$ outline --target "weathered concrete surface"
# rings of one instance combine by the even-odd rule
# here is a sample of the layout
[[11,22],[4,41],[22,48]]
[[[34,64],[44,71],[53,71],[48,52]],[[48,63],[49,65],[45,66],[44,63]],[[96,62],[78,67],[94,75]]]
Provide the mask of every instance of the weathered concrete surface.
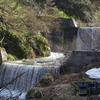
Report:
[[58,18],[60,21],[60,26],[61,24],[64,28],[64,26],[67,27],[77,27],[77,24],[74,19],[68,18]]
[[44,18],[44,16],[42,19],[45,23],[46,21],[46,26],[48,30],[48,33],[42,33],[42,35],[48,39],[50,45],[51,51],[56,52],[66,52],[72,50],[70,51],[75,50],[76,50],[76,44],[77,36],[77,32],[78,28],[77,28],[73,19],[59,18],[54,18],[48,17]]
[[61,67],[61,73],[64,73],[62,72],[67,73],[79,72],[83,70],[83,67],[87,65],[92,62],[100,62],[100,52],[98,51],[72,51],[72,52],[65,64],[62,66]]
[[77,28],[73,27],[68,28],[68,26],[65,30],[64,28],[63,31],[55,32],[50,33],[48,37],[47,38],[49,42],[51,49],[51,51],[53,51],[56,52],[54,51],[59,52],[65,52],[69,51],[76,50],[77,35]]

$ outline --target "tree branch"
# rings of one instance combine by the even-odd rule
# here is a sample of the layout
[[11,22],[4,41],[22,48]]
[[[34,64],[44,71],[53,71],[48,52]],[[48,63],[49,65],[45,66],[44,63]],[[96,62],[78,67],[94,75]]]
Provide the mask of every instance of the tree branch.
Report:
[[5,84],[0,86],[0,88],[3,88],[0,92],[5,88],[6,88],[7,85],[12,84],[14,84],[12,83],[24,74],[28,72],[29,71],[25,72],[24,72],[17,76],[15,76],[17,77],[11,80],[11,81]]
[[21,0],[18,0],[18,3],[17,1],[15,7],[14,7],[10,9],[15,10],[17,8],[20,1]]
[[7,12],[7,13],[12,15],[12,12],[10,8],[9,10],[1,6],[0,5],[0,10],[2,10],[6,12]]

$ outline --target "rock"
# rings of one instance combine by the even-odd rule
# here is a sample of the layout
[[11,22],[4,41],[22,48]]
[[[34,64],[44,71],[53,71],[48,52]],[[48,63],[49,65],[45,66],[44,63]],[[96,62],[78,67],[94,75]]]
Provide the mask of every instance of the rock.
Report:
[[42,98],[42,94],[41,90],[39,90],[36,88],[31,88],[33,89],[29,90],[26,96],[26,99],[36,100],[40,100]]
[[7,53],[5,49],[6,48],[1,48],[0,46],[0,64],[5,61],[7,61]]
[[54,79],[54,78],[53,74],[47,73],[49,74],[45,74],[39,82],[38,85],[40,84],[40,86],[45,87],[50,86]]
[[30,50],[28,51],[24,51],[25,55],[24,53],[25,59],[31,59],[35,57],[35,53],[34,50]]

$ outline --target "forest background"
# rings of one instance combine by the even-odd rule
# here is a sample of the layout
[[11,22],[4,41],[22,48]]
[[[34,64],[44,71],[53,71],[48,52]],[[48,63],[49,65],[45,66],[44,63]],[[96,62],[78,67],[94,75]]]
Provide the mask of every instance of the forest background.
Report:
[[[45,36],[49,34],[52,30],[53,29],[46,24],[51,24],[52,19],[54,21],[58,18],[68,18],[75,19],[77,23],[78,27],[87,26],[99,26],[100,18],[99,20],[100,14],[100,0],[0,0],[0,42],[0,46],[5,48],[8,54],[8,59],[10,60],[21,59],[23,58],[28,59],[36,57],[47,56],[51,55],[50,54],[50,45],[48,42],[48,41]],[[57,27],[60,28],[60,26],[58,23]]]

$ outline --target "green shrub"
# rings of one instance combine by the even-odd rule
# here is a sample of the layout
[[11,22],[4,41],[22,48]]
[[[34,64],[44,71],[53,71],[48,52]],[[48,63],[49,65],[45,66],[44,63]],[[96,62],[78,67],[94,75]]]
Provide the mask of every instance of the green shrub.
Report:
[[16,33],[7,31],[8,32],[5,32],[4,46],[8,54],[11,54],[10,56],[8,55],[9,56],[8,59],[10,57],[11,59],[11,56],[12,55],[19,59],[26,58],[24,57],[28,55],[27,52],[27,51],[31,51],[32,49],[30,45],[27,41],[27,39]]
[[35,41],[35,50],[39,56],[49,56],[50,54],[49,55],[50,50],[49,47],[50,49],[48,41],[47,40],[47,39],[40,35],[34,35],[33,38]]
[[15,56],[11,54],[7,54],[7,59],[10,60],[15,60],[17,58]]
[[59,13],[58,11],[58,15],[63,18],[70,18],[70,17],[66,15],[64,11],[60,11]]

